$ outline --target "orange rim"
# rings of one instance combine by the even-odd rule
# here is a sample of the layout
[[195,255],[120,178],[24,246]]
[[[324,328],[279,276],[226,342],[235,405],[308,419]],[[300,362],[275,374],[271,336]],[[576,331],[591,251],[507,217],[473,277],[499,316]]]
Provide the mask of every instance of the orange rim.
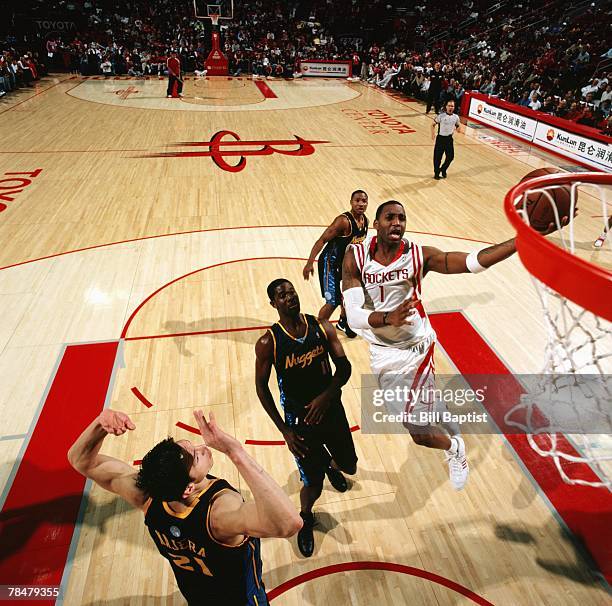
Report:
[[515,208],[514,201],[530,189],[562,184],[571,185],[576,182],[597,185],[612,185],[612,174],[596,173],[587,173],[565,174],[541,176],[518,184],[505,195],[504,208],[507,217],[517,232],[516,241],[517,251],[523,264],[532,275],[558,293],[578,305],[607,320],[612,322],[612,272],[584,260],[557,246],[531,227],[526,224]]

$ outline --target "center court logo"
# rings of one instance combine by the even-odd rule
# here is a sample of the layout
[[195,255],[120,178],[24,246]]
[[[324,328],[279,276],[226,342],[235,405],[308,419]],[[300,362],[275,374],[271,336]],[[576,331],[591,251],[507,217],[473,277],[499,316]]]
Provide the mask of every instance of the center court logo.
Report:
[[[328,143],[328,141],[306,140],[296,135],[294,139],[262,141],[241,141],[238,135],[230,131],[223,130],[216,133],[212,136],[210,141],[204,142],[185,142],[174,145],[180,147],[203,147],[209,149],[202,151],[161,152],[153,154],[149,154],[140,157],[156,158],[167,157],[183,158],[192,157],[210,157],[219,168],[229,172],[240,172],[246,167],[246,156],[266,156],[277,154],[292,156],[306,156],[314,154],[316,144]],[[224,159],[228,157],[238,157],[238,164],[230,164]]]
[[128,99],[131,94],[135,94],[139,93],[138,89],[135,88],[131,86],[126,87],[128,88],[123,89],[119,89],[112,91],[111,92],[118,96],[123,100],[124,100]]

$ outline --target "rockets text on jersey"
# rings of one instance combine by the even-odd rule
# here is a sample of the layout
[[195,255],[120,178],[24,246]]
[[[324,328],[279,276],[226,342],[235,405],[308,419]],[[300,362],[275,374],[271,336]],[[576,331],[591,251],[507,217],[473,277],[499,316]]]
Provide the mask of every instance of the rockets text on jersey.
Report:
[[402,349],[417,345],[425,340],[429,341],[435,335],[421,301],[421,285],[423,277],[423,254],[420,246],[405,239],[401,241],[395,258],[387,265],[383,265],[374,259],[376,247],[376,236],[369,236],[364,242],[351,246],[360,275],[365,293],[365,303],[364,308],[373,311],[393,311],[403,302],[415,295],[418,301],[417,305],[408,318],[408,323],[401,327],[386,326],[379,328],[362,329],[358,333],[372,344],[394,347]]

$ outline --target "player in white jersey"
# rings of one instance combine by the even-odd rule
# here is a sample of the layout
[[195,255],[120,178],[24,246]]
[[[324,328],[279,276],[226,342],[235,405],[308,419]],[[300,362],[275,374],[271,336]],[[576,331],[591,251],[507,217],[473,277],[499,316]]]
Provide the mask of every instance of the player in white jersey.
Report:
[[484,249],[476,253],[444,252],[432,247],[422,247],[404,239],[406,217],[403,205],[396,201],[388,201],[379,206],[373,226],[377,231],[377,235],[368,237],[364,242],[349,247],[344,258],[342,284],[348,322],[351,328],[370,343],[371,369],[378,378],[379,387],[383,390],[400,388],[402,393],[414,394],[399,403],[406,419],[404,424],[416,444],[446,451],[451,482],[458,491],[464,486],[469,473],[464,441],[457,432],[450,435],[428,422],[436,404],[430,396],[435,385],[433,354],[436,336],[421,302],[421,282],[429,271],[447,274],[477,273],[509,257],[516,251],[514,239]]

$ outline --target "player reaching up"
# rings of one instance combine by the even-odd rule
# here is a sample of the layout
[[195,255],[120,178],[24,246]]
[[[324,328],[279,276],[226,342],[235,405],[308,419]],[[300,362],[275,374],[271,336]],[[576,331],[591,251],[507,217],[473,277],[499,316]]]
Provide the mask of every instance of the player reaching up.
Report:
[[[378,206],[374,226],[377,233],[359,244],[349,247],[344,258],[342,284],[346,312],[349,326],[370,343],[371,371],[378,376],[379,388],[395,390],[399,387],[402,393],[419,394],[400,404],[411,417],[405,424],[416,444],[445,451],[448,462],[451,483],[458,491],[465,485],[469,472],[464,441],[460,435],[451,435],[430,424],[429,419],[436,403],[428,396],[435,387],[433,354],[436,336],[421,301],[422,279],[431,271],[445,274],[478,273],[506,259],[516,252],[514,239],[472,253],[446,252],[427,246],[422,247],[405,239],[406,216],[403,204],[392,200]],[[551,224],[547,233],[555,230]]]
[[[303,277],[307,281],[314,272],[314,261],[319,253],[318,270],[321,293],[325,301],[318,314],[319,320],[329,320],[336,307],[343,305],[340,285],[341,279],[343,258],[348,245],[361,242],[367,235],[369,222],[365,214],[368,203],[368,195],[362,190],[355,190],[351,196],[351,210],[337,216],[314,244],[308,260],[303,269]],[[341,313],[337,328],[345,332],[348,337],[353,338],[357,336],[350,329],[346,321],[345,308],[341,307]]]
[[[68,460],[77,471],[144,512],[144,521],[160,554],[170,562],[180,591],[190,605],[220,603],[226,606],[261,606],[269,604],[261,577],[262,568],[259,537],[290,537],[301,528],[302,522],[290,499],[256,461],[249,456],[237,440],[220,429],[211,414],[208,421],[202,411],[193,412],[205,444],[196,445],[187,440],[175,441],[169,438],[157,444],[144,457],[139,471],[127,463],[99,452],[107,435],[119,436],[137,428],[125,413],[106,409],[83,432],[68,451]],[[208,475],[213,463],[211,448],[225,454],[235,466],[253,494],[253,500],[245,503],[240,494],[227,481]]]

